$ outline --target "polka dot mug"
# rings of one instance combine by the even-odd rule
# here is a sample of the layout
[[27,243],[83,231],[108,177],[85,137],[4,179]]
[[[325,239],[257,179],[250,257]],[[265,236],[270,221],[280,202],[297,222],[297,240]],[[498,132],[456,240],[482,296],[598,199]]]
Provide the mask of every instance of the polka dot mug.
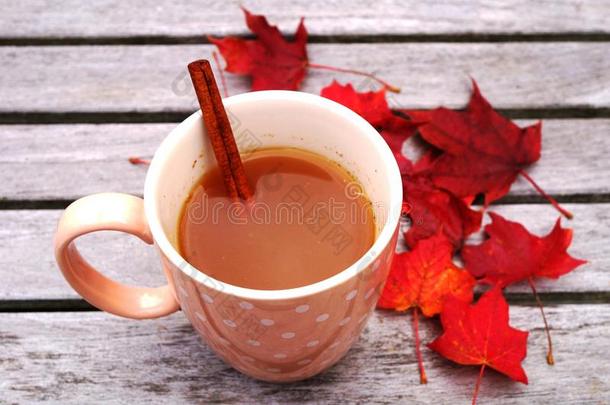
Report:
[[[55,253],[58,264],[70,285],[89,302],[100,309],[120,316],[138,319],[160,317],[181,309],[203,340],[225,361],[245,374],[262,380],[282,382],[300,380],[321,372],[341,359],[357,339],[375,305],[390,267],[396,242],[402,197],[400,173],[392,153],[377,131],[356,113],[328,99],[305,93],[285,91],[262,91],[233,96],[224,100],[240,151],[268,147],[296,147],[317,153],[339,162],[355,176],[372,202],[377,227],[376,239],[370,250],[350,266],[331,277],[311,285],[285,290],[257,290],[233,286],[214,279],[195,269],[181,257],[176,248],[178,216],[183,203],[192,186],[214,160],[210,145],[205,140],[200,111],[194,113],[171,132],[156,152],[147,174],[143,199],[125,194],[105,193],[84,197],[69,206],[61,218],[55,238]],[[78,252],[73,240],[84,234],[101,230],[117,230],[135,235],[158,249],[168,284],[157,288],[143,288],[121,284],[98,273]]]

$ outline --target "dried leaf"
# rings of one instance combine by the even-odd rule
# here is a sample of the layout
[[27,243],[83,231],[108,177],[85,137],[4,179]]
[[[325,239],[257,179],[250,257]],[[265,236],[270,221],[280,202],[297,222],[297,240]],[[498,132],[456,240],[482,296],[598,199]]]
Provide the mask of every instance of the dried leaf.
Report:
[[[417,309],[420,309],[425,316],[430,317],[441,312],[446,299],[450,296],[465,302],[471,302],[475,280],[470,274],[454,264],[452,260],[453,248],[450,242],[443,234],[439,233],[430,238],[418,241],[412,251],[396,255],[394,259],[391,271],[378,304],[378,308],[393,309],[401,312],[414,308],[414,327],[416,334],[416,341],[420,342],[417,330]],[[421,382],[425,383],[426,379],[418,343],[416,349],[420,363]]]
[[342,85],[334,80],[330,85],[322,89],[321,95],[339,103],[349,108],[360,115],[379,131],[381,135],[389,146],[398,162],[401,167],[405,163],[405,159],[401,152],[404,141],[415,133],[417,126],[410,121],[393,113],[389,107],[386,98],[386,92],[384,89],[377,91],[357,92],[351,84]]
[[473,396],[473,405],[476,400],[485,367],[489,367],[508,376],[513,380],[527,384],[527,377],[521,363],[526,356],[528,332],[515,329],[509,325],[509,310],[500,288],[494,288],[483,295],[474,305],[454,298],[448,298],[441,314],[441,321],[444,333],[428,346],[448,359],[463,365],[480,365],[481,369]]
[[[464,246],[462,250],[462,256],[467,268],[475,277],[480,278],[482,282],[503,287],[522,281],[528,281],[538,301],[534,281],[538,277],[551,278],[555,279],[573,270],[587,261],[572,258],[567,252],[572,240],[572,230],[561,228],[560,219],[558,219],[553,229],[548,235],[541,237],[532,234],[521,224],[510,221],[495,213],[489,213],[493,222],[484,228],[489,238],[479,245]],[[547,357],[548,364],[553,364],[552,344],[543,310],[540,303],[549,342],[549,351]]]
[[408,246],[413,246],[419,240],[427,238],[441,230],[455,248],[460,248],[465,238],[480,228],[483,213],[470,208],[466,202],[447,191],[436,187],[427,175],[419,167],[426,164],[427,156],[424,156],[414,168],[409,162],[403,165],[403,182],[404,198],[411,208],[407,214],[411,220],[411,224],[405,235],[405,240]]
[[379,83],[386,89],[393,92],[400,92],[399,88],[392,85],[370,73],[348,68],[343,68],[315,63],[311,63],[308,59],[306,46],[308,34],[302,17],[293,39],[289,40],[284,37],[276,26],[270,25],[264,15],[255,15],[242,7],[245,14],[247,26],[257,39],[249,40],[236,37],[215,38],[208,35],[209,40],[217,46],[227,63],[226,70],[232,73],[250,76],[252,80],[251,90],[298,90],[305,76],[308,69],[319,69],[342,73],[354,74],[366,77]]
[[252,76],[252,90],[280,89],[297,90],[305,76],[308,60],[306,48],[308,34],[302,17],[294,37],[294,41],[286,40],[276,26],[270,25],[264,16],[251,14],[248,10],[242,8],[245,15],[247,27],[258,37],[256,39],[248,40],[235,37],[217,38],[209,37],[210,41],[216,45],[227,63],[226,70],[232,73]]
[[481,94],[475,81],[473,79],[473,92],[469,103],[465,111],[456,111],[442,107],[428,112],[408,111],[413,120],[422,124],[419,129],[421,136],[427,141],[444,152],[434,162],[430,169],[430,177],[437,186],[444,188],[461,198],[483,194],[486,205],[507,194],[518,175],[522,175],[566,217],[571,218],[571,214],[563,209],[534,182],[524,169],[540,159],[541,141],[541,122],[523,129],[498,113]]

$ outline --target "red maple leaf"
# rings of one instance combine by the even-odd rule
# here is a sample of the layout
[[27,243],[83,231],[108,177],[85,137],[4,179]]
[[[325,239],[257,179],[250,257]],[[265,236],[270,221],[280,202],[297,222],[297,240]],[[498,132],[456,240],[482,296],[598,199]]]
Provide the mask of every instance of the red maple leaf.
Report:
[[431,237],[417,242],[412,251],[399,254],[394,258],[391,270],[378,303],[378,308],[391,309],[402,312],[413,308],[413,325],[416,342],[416,349],[420,370],[420,383],[427,382],[419,345],[418,307],[425,317],[430,317],[440,313],[444,303],[448,296],[452,296],[462,301],[471,302],[473,296],[474,278],[467,272],[455,265],[452,260],[453,246],[441,232]]
[[306,74],[308,68],[322,69],[365,76],[380,83],[390,91],[399,92],[399,89],[378,78],[373,74],[352,69],[348,69],[313,63],[309,61],[306,49],[308,34],[302,17],[294,36],[294,40],[290,41],[285,38],[276,26],[270,25],[264,15],[255,15],[242,8],[245,15],[246,23],[251,32],[256,35],[256,39],[244,39],[236,37],[215,38],[208,35],[209,41],[216,45],[226,61],[226,70],[232,73],[251,76],[252,80],[251,90],[298,90]]
[[484,228],[489,238],[479,245],[464,246],[462,250],[462,257],[469,271],[476,277],[481,278],[482,282],[503,287],[518,282],[527,280],[540,307],[546,329],[549,347],[547,357],[547,363],[553,364],[552,344],[546,319],[541,302],[536,291],[534,279],[538,277],[551,278],[555,279],[573,270],[587,261],[572,258],[567,252],[572,240],[572,230],[561,228],[560,219],[558,219],[553,229],[548,235],[541,237],[532,234],[521,224],[507,220],[500,215],[489,212],[492,222]]
[[526,356],[528,332],[515,329],[509,325],[509,309],[500,288],[494,288],[483,295],[475,305],[451,297],[447,299],[441,313],[441,321],[443,328],[443,334],[431,343],[429,347],[448,359],[463,365],[481,365],[480,371],[473,395],[473,405],[475,405],[480,385],[485,368],[489,367],[508,376],[513,380],[527,384],[527,377],[521,363]]
[[264,16],[252,14],[243,7],[247,26],[258,38],[253,40],[246,40],[234,37],[228,37],[221,39],[209,36],[209,40],[217,46],[227,63],[226,70],[233,73],[252,76],[252,90],[278,89],[297,90],[305,76],[308,61],[306,47],[308,35],[302,17],[294,36],[294,41],[287,41],[276,27],[269,24]]
[[471,209],[468,204],[451,193],[434,185],[421,167],[426,166],[429,154],[425,154],[414,167],[408,162],[403,165],[403,181],[404,199],[410,208],[407,214],[411,220],[411,224],[404,236],[408,246],[413,246],[419,240],[427,238],[441,230],[455,248],[460,248],[465,238],[480,228],[482,219],[482,212]]
[[508,193],[517,176],[521,175],[526,179],[566,217],[571,218],[571,214],[560,207],[557,202],[545,193],[523,169],[540,159],[541,145],[541,122],[523,129],[498,113],[481,94],[475,81],[473,79],[473,93],[465,111],[456,111],[442,107],[428,112],[414,111],[407,112],[414,120],[422,124],[419,128],[421,136],[427,141],[444,152],[438,158],[430,169],[430,175],[435,184],[450,191],[460,198],[483,194],[486,205]]
[[342,85],[334,80],[331,84],[322,89],[321,96],[328,98],[341,104],[349,108],[360,115],[379,131],[381,135],[390,147],[401,168],[406,164],[406,160],[402,154],[401,150],[405,140],[416,132],[417,126],[407,119],[395,115],[389,107],[386,98],[386,93],[385,89],[377,91],[357,92],[351,84]]

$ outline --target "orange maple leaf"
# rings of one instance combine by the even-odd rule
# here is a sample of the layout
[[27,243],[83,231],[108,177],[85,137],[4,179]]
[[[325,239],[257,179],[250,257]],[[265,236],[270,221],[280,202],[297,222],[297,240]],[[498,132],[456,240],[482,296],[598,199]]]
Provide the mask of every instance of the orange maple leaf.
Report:
[[418,308],[428,318],[441,312],[445,301],[450,295],[463,302],[471,302],[473,298],[473,288],[475,284],[475,280],[470,274],[454,264],[452,260],[453,246],[444,233],[440,232],[430,238],[421,240],[416,243],[412,251],[399,254],[394,258],[393,264],[382,294],[378,303],[378,308],[391,309],[402,312],[413,308],[413,325],[416,342],[416,351],[420,368],[420,381],[423,385],[427,381],[420,350],[418,327]]

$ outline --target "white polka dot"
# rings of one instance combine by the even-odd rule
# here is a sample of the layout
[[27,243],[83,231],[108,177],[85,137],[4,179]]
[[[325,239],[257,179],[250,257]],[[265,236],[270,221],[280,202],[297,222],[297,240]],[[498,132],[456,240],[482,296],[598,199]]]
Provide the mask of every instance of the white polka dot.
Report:
[[338,325],[343,326],[350,322],[351,318],[351,316],[350,318],[349,316],[345,318],[338,323],[340,324]]
[[373,294],[375,290],[376,289],[372,288],[370,289],[366,292],[364,299],[369,299]]
[[210,304],[214,302],[214,299],[210,296],[208,294],[202,293],[201,296],[205,302],[206,302]]
[[224,319],[223,322],[226,325],[232,328],[235,328],[237,326],[235,322],[231,320],[227,319]]
[[245,310],[250,310],[254,308],[254,305],[248,302],[244,301],[243,301],[239,303],[240,308],[244,309]]
[[319,341],[317,340],[313,340],[309,342],[305,345],[308,347],[314,347],[318,345],[319,343]]
[[263,326],[270,326],[274,325],[275,322],[273,320],[269,319],[261,319],[260,322]]
[[206,322],[206,321],[205,317],[199,312],[197,311],[196,310],[195,315],[201,322]]
[[249,345],[257,347],[261,345],[262,344],[258,341],[254,340],[248,340],[247,342]]
[[184,287],[180,286],[178,288],[180,294],[185,297],[188,298],[188,293],[185,289]]
[[255,361],[255,359],[251,357],[247,356],[242,356],[241,358],[243,361],[251,363]]
[[300,365],[304,365],[308,364],[312,362],[310,359],[305,359],[298,361],[297,364]]
[[284,359],[288,356],[286,354],[282,353],[278,353],[273,356],[273,357],[277,359]]
[[308,311],[310,307],[309,305],[303,304],[305,305],[300,305],[296,307],[295,312],[300,313],[304,313]]
[[293,332],[285,332],[281,334],[281,337],[284,339],[290,339],[294,338],[296,334]]
[[355,298],[357,294],[357,290],[352,290],[345,296],[345,300],[348,301],[349,301]]
[[320,315],[316,318],[316,322],[323,322],[330,318],[328,313],[325,313]]
[[278,373],[282,371],[278,368],[267,368],[266,370],[273,373]]

